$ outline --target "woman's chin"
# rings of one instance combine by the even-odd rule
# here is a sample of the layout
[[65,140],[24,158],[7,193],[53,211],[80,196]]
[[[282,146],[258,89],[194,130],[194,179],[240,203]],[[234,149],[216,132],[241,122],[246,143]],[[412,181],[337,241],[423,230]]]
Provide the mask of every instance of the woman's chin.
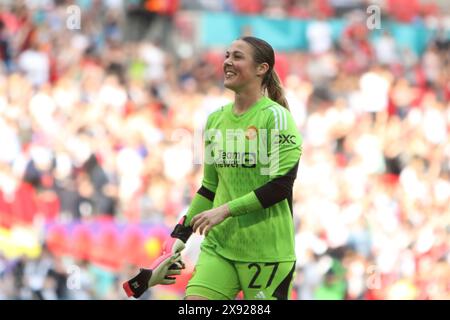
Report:
[[236,89],[236,85],[237,84],[233,83],[233,81],[229,81],[225,80],[224,83],[224,87],[226,88],[234,91]]

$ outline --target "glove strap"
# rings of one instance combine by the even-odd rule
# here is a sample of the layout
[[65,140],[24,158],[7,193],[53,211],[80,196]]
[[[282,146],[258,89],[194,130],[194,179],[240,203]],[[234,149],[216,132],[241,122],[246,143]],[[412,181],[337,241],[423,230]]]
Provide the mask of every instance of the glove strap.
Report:
[[186,219],[186,216],[183,216],[175,227],[171,234],[172,239],[173,238],[177,238],[181,240],[185,243],[186,243],[189,238],[193,232],[193,231],[192,227],[188,226],[189,227],[184,226],[184,223]]
[[140,271],[138,275],[124,283],[123,284],[123,288],[125,291],[128,297],[134,296],[132,297],[136,298],[139,298],[148,288],[148,283],[152,275],[152,270],[150,269],[140,269]]

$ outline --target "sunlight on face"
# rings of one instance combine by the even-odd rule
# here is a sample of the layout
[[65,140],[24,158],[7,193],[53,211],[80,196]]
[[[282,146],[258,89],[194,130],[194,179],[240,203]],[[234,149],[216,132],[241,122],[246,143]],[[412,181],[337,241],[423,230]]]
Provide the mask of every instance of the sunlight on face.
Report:
[[231,45],[225,54],[225,59],[223,64],[224,76],[224,86],[229,89],[237,92],[247,85],[256,81],[260,81],[256,74],[256,67],[253,58],[253,49],[251,45],[242,40],[236,40]]

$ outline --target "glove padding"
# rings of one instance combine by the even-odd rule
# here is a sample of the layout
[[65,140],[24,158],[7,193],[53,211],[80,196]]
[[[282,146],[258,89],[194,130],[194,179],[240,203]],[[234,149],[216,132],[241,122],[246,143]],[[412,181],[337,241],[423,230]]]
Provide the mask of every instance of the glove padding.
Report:
[[139,298],[148,288],[158,284],[168,285],[175,284],[176,278],[172,276],[181,274],[181,270],[185,268],[184,264],[181,260],[180,253],[173,255],[170,252],[159,257],[152,265],[149,270],[141,268],[139,274],[124,283],[123,282],[123,287],[128,297]]
[[185,244],[193,232],[192,226],[185,226],[184,224],[187,216],[183,216],[175,227],[171,234],[171,238],[165,243],[164,249],[164,253],[169,253],[176,254],[180,252],[185,248]]

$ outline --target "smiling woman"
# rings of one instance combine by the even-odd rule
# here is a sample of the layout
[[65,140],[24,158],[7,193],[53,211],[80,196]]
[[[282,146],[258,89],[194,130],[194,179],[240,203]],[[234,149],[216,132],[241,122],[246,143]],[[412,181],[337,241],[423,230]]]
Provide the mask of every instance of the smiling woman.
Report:
[[278,75],[274,69],[275,57],[272,47],[264,40],[253,37],[244,37],[233,42],[229,50],[226,51],[224,64],[223,67],[225,75],[224,86],[229,89],[235,92],[235,112],[239,112],[245,110],[248,105],[245,100],[255,99],[255,95],[264,95],[265,89],[270,98],[282,106],[288,109],[288,104],[283,92]]
[[[223,66],[225,87],[233,91],[235,95],[234,101],[209,115],[205,132],[205,156],[203,181],[186,215],[176,227],[166,251],[176,253],[184,249],[184,245],[191,233],[197,231],[205,236],[194,274],[187,286],[186,299],[235,299],[239,292],[243,291],[245,299],[289,299],[295,265],[294,230],[292,215],[292,190],[301,153],[301,138],[291,115],[278,78],[274,70],[274,53],[272,47],[264,40],[252,37],[245,37],[234,41],[226,52]],[[249,159],[254,159],[257,164],[248,165]],[[249,151],[257,140],[258,147]],[[263,141],[266,137],[271,142]]]

